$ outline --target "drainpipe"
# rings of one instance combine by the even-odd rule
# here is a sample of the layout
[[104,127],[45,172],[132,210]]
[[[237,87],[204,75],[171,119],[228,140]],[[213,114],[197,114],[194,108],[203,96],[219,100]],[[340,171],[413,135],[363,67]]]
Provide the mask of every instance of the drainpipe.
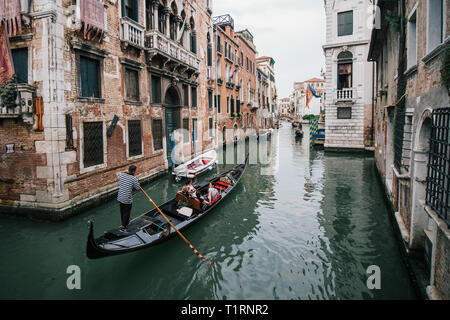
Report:
[[373,148],[375,146],[374,139],[374,117],[375,99],[375,73],[377,69],[375,68],[376,64],[375,60],[374,62],[373,60],[372,65],[372,107],[371,128],[371,139]]

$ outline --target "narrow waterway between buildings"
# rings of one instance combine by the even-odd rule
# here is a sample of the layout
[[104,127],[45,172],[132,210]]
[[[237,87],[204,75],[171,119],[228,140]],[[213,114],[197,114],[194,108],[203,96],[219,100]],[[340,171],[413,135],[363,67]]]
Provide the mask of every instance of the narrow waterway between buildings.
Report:
[[[204,255],[215,263],[212,267],[200,261],[178,236],[156,247],[120,256],[90,261],[85,255],[88,220],[94,220],[96,236],[120,224],[119,205],[113,200],[62,223],[40,222],[0,217],[0,298],[110,299],[412,299],[416,297],[405,267],[384,200],[381,188],[377,181],[373,157],[331,154],[309,149],[308,131],[303,140],[296,140],[290,124],[286,123],[272,138],[276,151],[271,157],[271,170],[262,171],[266,166],[250,164],[238,187],[218,208],[184,233],[191,243]],[[171,198],[182,187],[168,174],[148,184],[144,188],[155,201],[160,204]],[[381,271],[381,290],[369,290],[367,286],[367,268],[372,265],[379,266]],[[69,275],[66,271],[71,264],[81,268],[81,290],[68,290],[66,284]],[[132,216],[135,217],[150,209],[151,205],[142,193],[135,193]],[[233,166],[220,164],[215,170],[200,178],[200,182]]]

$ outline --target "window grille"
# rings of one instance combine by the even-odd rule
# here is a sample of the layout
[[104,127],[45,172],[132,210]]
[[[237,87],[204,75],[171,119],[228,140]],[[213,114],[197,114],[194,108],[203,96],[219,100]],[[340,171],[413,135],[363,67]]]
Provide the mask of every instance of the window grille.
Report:
[[161,150],[163,149],[162,128],[162,120],[160,119],[153,119],[152,124],[152,130],[153,140],[154,150]]
[[442,108],[433,111],[433,121],[431,133],[428,170],[427,178],[426,199],[426,204],[430,206],[447,225],[450,229],[450,144],[449,140],[450,116],[450,108]]
[[83,126],[83,163],[85,168],[101,164],[104,162],[103,145],[103,122],[85,122]]
[[128,122],[128,129],[129,151],[129,155],[130,157],[142,155],[142,136],[141,121],[139,120],[131,120],[129,121]]

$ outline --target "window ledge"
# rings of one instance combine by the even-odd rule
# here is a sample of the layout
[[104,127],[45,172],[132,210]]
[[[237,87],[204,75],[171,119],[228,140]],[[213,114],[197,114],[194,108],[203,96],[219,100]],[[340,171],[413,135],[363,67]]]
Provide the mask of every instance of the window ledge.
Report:
[[161,102],[155,103],[152,102],[151,105],[153,107],[162,107],[162,103]]
[[409,77],[416,73],[418,69],[417,64],[412,66],[406,71],[405,71],[404,75],[407,77]]
[[423,56],[422,60],[426,65],[433,61],[435,58],[440,56],[440,55],[444,50],[444,49],[450,42],[449,38],[444,42],[439,45],[435,48],[429,53],[424,57]]
[[446,240],[450,240],[450,230],[447,226],[444,220],[438,216],[438,214],[429,206],[423,203],[425,211],[430,218],[434,220],[434,221],[445,236],[448,239]]
[[125,102],[124,100],[125,104],[129,105],[142,106],[142,101],[137,101],[125,100]]
[[81,102],[90,103],[105,103],[105,99],[103,98],[84,97],[78,97],[77,100]]
[[128,161],[138,160],[139,159],[144,158],[144,154],[142,152],[142,154],[134,156],[128,157],[127,158]]

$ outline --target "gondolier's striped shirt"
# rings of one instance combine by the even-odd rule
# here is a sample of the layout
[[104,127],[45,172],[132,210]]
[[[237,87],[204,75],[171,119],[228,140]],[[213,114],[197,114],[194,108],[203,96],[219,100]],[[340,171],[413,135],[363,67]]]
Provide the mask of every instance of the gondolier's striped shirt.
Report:
[[118,201],[124,204],[132,204],[132,193],[133,189],[139,190],[139,183],[136,177],[133,176],[126,173],[118,173],[117,176],[119,180],[119,190],[117,198]]

